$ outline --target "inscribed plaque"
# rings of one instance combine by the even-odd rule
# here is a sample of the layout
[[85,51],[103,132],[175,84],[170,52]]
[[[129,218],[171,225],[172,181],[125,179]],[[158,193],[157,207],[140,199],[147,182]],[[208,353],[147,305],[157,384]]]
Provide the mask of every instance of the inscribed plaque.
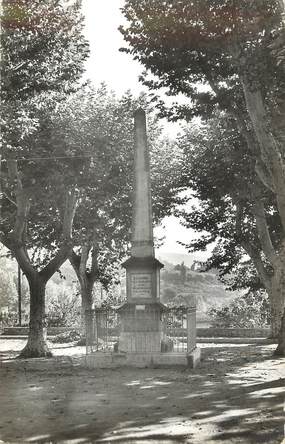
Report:
[[131,277],[131,293],[133,298],[147,298],[151,297],[152,293],[152,285],[151,274],[144,274],[140,273],[142,274],[132,274]]

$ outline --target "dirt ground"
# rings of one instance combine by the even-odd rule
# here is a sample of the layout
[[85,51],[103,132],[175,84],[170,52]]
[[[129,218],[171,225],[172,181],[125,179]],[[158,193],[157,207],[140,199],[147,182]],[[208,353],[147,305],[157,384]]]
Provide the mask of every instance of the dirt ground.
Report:
[[283,417],[285,360],[272,360],[272,345],[202,344],[202,362],[196,370],[175,369],[136,369],[90,370],[71,364],[71,359],[59,357],[83,352],[83,349],[59,345],[53,350],[58,358],[42,361],[34,369],[29,362],[14,360],[15,352],[23,347],[24,341],[0,339],[0,375],[1,379],[0,400],[0,442],[9,443],[142,443],[236,444],[249,444],[253,443],[280,444],[283,439]]

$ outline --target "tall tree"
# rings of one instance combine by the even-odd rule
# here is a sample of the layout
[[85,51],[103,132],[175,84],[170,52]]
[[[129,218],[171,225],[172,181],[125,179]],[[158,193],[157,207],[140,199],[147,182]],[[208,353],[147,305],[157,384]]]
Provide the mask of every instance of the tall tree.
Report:
[[[88,54],[87,44],[82,34],[82,17],[80,13],[80,2],[72,3],[58,0],[38,1],[19,0],[13,1],[5,0],[2,9],[2,58],[1,73],[3,105],[1,115],[3,125],[2,138],[2,160],[1,177],[2,183],[0,240],[12,253],[17,260],[28,280],[30,289],[30,325],[28,343],[20,355],[32,357],[51,355],[44,337],[45,300],[45,289],[46,283],[67,258],[72,248],[71,235],[77,197],[76,180],[71,178],[73,172],[69,165],[55,161],[59,154],[56,149],[50,150],[50,145],[46,143],[50,128],[49,119],[52,111],[69,93],[73,93],[84,69],[83,64]],[[30,255],[43,233],[50,238],[50,244],[54,247],[52,257],[43,253],[37,257]]]
[[[172,119],[183,118],[190,119],[194,116],[210,117],[217,107],[229,114],[246,143],[248,152],[255,156],[255,169],[265,187],[274,193],[282,227],[282,240],[285,236],[285,220],[284,215],[285,201],[283,192],[285,176],[284,159],[284,114],[285,110],[284,89],[284,65],[281,61],[278,39],[284,32],[283,10],[284,2],[278,0],[244,1],[235,1],[225,0],[221,2],[201,0],[190,2],[183,0],[176,2],[127,0],[123,11],[130,24],[121,30],[130,47],[126,51],[142,62],[153,77],[148,80],[147,75],[143,77],[144,83],[154,90],[165,86],[173,96],[179,93],[192,100],[185,105],[178,105],[167,111],[162,103],[162,111]],[[276,286],[283,300],[285,291],[285,243],[281,240],[277,254],[273,257]],[[275,43],[279,49],[275,55],[273,47]]]
[[199,205],[188,212],[181,212],[185,220],[185,224],[198,232],[203,233],[200,238],[191,242],[190,248],[197,250],[204,249],[211,244],[216,245],[211,258],[208,262],[208,266],[219,268],[222,276],[234,273],[235,278],[231,285],[234,289],[241,286],[249,287],[257,285],[256,277],[252,273],[248,273],[244,268],[250,268],[244,254],[249,256],[258,274],[260,283],[267,291],[270,297],[272,317],[272,336],[277,338],[280,328],[284,302],[276,285],[276,279],[274,267],[274,260],[278,253],[282,235],[282,228],[273,193],[268,191],[261,182],[254,169],[254,158],[248,155],[244,141],[237,131],[233,133],[231,125],[227,118],[220,116],[207,122],[207,124],[190,127],[181,138],[181,143],[184,148],[185,154],[183,171],[185,184],[192,189],[195,197],[199,199]]

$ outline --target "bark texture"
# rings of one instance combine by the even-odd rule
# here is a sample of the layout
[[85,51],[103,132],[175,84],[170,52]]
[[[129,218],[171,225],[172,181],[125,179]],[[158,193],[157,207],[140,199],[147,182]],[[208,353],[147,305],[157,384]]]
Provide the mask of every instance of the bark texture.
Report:
[[[268,188],[275,194],[279,216],[285,234],[285,165],[282,146],[272,131],[273,125],[267,112],[263,97],[261,91],[250,83],[247,78],[244,78],[242,84],[246,105],[259,146],[260,150],[260,164],[266,167],[266,174],[263,174],[265,169],[257,169],[260,179],[264,184]],[[263,250],[272,266],[274,273],[271,282],[271,307],[273,320],[272,325],[272,335],[279,338],[277,350],[280,355],[284,349],[284,315],[283,315],[285,296],[285,250],[284,239],[278,251],[273,248],[269,234],[264,229],[266,224],[264,212],[260,199],[257,203],[255,210],[257,216],[256,220],[261,242],[263,246]]]
[[275,356],[285,357],[285,311],[284,311],[281,324],[281,327],[278,340],[278,345],[274,353]]
[[[70,257],[70,262],[77,276],[78,280],[80,284],[81,298],[81,330],[82,338],[79,343],[82,344],[86,341],[86,338],[93,328],[91,318],[90,316],[86,316],[86,310],[91,311],[93,303],[93,298],[92,294],[95,281],[98,279],[98,274],[97,251],[94,245],[91,245],[91,242],[81,246],[81,252],[82,253],[78,254],[73,251]],[[89,269],[87,266],[88,261],[91,254],[91,263]]]
[[28,279],[29,280],[30,294],[30,315],[29,332],[28,341],[24,349],[20,352],[20,358],[52,357],[52,354],[48,347],[46,340],[47,338],[45,314],[45,290],[46,284],[36,272],[33,277]]
[[284,282],[284,272],[282,268],[275,271],[275,273],[271,280],[271,290],[269,293],[270,297],[271,313],[272,320],[271,325],[271,334],[272,338],[278,338],[279,336],[284,308],[284,291],[285,287]]

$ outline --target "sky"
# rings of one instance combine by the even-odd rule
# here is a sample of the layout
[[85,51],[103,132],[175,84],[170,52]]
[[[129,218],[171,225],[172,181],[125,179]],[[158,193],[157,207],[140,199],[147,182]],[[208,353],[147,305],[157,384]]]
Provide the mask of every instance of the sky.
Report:
[[138,81],[138,77],[142,70],[142,66],[128,55],[124,53],[119,52],[119,48],[124,46],[124,40],[117,28],[124,23],[124,18],[120,10],[124,3],[124,0],[83,0],[83,11],[85,16],[86,30],[86,36],[89,40],[90,44],[91,55],[86,65],[88,78],[92,79],[96,83],[105,82],[112,89],[119,94],[123,94],[126,90],[131,89],[133,93],[137,94],[145,89]]
[[[102,82],[104,82],[119,95],[129,89],[136,95],[146,90],[138,81],[138,77],[144,68],[129,55],[118,51],[120,47],[124,46],[124,40],[117,28],[124,23],[124,18],[120,10],[124,3],[124,0],[83,0],[83,12],[85,16],[85,34],[89,41],[90,45],[90,57],[86,65],[86,77],[91,79],[94,84],[98,85]],[[186,249],[177,243],[177,241],[188,242],[195,236],[194,232],[181,226],[175,217],[172,216],[165,219],[160,227],[154,231],[159,238],[165,236],[164,245],[158,249],[158,254],[171,253],[187,253]],[[167,133],[173,137],[177,132],[177,127],[170,123],[164,124]],[[197,259],[203,260],[206,254],[200,253],[196,255]]]

